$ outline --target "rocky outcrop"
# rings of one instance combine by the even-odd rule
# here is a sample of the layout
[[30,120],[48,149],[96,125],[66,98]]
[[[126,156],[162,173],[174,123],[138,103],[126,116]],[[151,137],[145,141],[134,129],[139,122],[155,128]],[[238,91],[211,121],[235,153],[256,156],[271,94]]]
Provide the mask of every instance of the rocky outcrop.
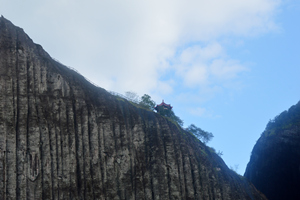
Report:
[[285,111],[279,115],[273,120],[269,122],[266,129],[262,134],[253,149],[251,157],[246,170],[245,175],[259,190],[265,194],[268,199],[273,200],[281,200],[285,199],[292,200],[296,200],[300,199],[300,120],[300,101],[297,105],[293,106],[287,111]]
[[121,98],[116,97],[86,81],[84,77],[65,66],[53,60],[43,49],[40,45],[34,44],[30,38],[20,29],[1,16],[0,21],[0,199],[138,199],[194,199],[266,199],[248,181],[231,171],[216,154],[194,137],[167,119],[153,112],[138,108],[131,103]]

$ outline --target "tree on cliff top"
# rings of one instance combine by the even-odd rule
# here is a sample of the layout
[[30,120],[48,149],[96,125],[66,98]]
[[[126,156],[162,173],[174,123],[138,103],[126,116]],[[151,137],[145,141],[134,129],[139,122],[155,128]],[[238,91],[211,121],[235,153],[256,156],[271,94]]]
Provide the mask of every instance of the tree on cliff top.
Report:
[[141,98],[141,100],[139,104],[140,105],[144,107],[145,108],[149,109],[153,111],[155,107],[156,104],[151,98],[148,94],[144,94]]
[[125,97],[128,98],[126,99],[131,101],[134,102],[138,102],[139,100],[139,95],[138,97],[137,93],[131,91],[127,91],[126,93],[125,91]]
[[200,140],[204,143],[206,144],[207,143],[214,137],[212,133],[208,132],[205,131],[198,127],[193,124],[192,124],[187,128],[186,129],[186,130],[194,135]]

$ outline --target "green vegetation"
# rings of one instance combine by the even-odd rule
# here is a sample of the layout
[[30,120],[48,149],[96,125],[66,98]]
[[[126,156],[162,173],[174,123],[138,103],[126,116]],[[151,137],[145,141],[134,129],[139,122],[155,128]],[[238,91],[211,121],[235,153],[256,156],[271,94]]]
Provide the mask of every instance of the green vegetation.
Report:
[[177,123],[181,126],[183,126],[183,120],[182,120],[177,116],[175,114],[173,111],[174,110],[168,109],[166,109],[162,107],[158,107],[157,109],[157,113],[158,113],[163,116],[167,117],[172,121],[176,122]]
[[[181,119],[176,115],[172,109],[169,109],[162,106],[157,106],[155,109],[156,103],[152,100],[150,95],[146,94],[144,94],[140,99],[139,97],[135,92],[129,91],[128,90],[123,97],[124,98],[133,103],[138,107],[153,111],[156,110],[158,114],[165,117],[172,122],[177,126],[178,126],[182,127],[184,123],[182,119]],[[205,144],[212,140],[213,136],[214,137],[212,133],[205,131],[198,127],[193,124],[191,124],[188,128],[184,129],[197,139],[201,141]],[[220,156],[224,153],[219,151],[217,154]],[[121,99],[123,95],[117,94],[120,99],[121,96]]]
[[213,147],[209,147],[208,145],[208,150],[212,153],[216,153],[216,151]]
[[277,116],[272,120],[270,120],[266,127],[266,129],[264,133],[265,136],[271,136],[276,134],[277,133],[290,128],[294,126],[300,126],[300,102],[297,103],[297,104],[293,106],[287,111],[282,112],[282,113]]
[[125,92],[126,99],[131,101],[135,103],[139,101],[139,97],[136,93],[131,91],[126,91],[128,92]]
[[205,156],[208,156],[206,152],[204,151],[206,150],[200,149],[202,154]]
[[212,133],[208,132],[205,131],[198,127],[193,124],[191,124],[186,130],[194,135],[200,140],[204,143],[206,144],[207,143],[214,137]]
[[154,109],[156,105],[156,104],[151,98],[148,94],[144,94],[141,98],[141,100],[139,104],[140,105],[145,108],[154,111]]

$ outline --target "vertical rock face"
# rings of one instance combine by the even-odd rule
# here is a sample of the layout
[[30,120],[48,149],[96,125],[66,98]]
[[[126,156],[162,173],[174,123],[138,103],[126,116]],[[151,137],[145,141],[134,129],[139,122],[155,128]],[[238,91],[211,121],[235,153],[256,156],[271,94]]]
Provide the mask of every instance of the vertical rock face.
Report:
[[139,199],[242,199],[266,199],[252,185],[243,178],[230,171],[221,159],[195,138],[171,122],[155,113],[140,109],[125,100],[112,96],[103,89],[96,87],[88,82],[79,74],[55,61],[38,45],[34,44],[30,38],[20,29],[1,16],[0,21],[0,199]]
[[283,112],[272,121],[270,121],[262,135],[257,142],[253,149],[251,157],[246,170],[245,175],[259,190],[265,194],[268,199],[273,200],[284,200],[282,199],[296,200],[300,199],[300,120],[300,101],[297,105],[293,106],[287,111]]

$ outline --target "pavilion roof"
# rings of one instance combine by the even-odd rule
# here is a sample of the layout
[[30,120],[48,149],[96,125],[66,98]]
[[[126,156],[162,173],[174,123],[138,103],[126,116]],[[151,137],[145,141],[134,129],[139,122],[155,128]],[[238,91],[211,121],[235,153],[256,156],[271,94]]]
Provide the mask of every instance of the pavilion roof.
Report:
[[157,105],[155,108],[163,106],[161,107],[163,107],[171,109],[174,108],[169,104],[164,103],[164,100],[162,100],[162,103]]

